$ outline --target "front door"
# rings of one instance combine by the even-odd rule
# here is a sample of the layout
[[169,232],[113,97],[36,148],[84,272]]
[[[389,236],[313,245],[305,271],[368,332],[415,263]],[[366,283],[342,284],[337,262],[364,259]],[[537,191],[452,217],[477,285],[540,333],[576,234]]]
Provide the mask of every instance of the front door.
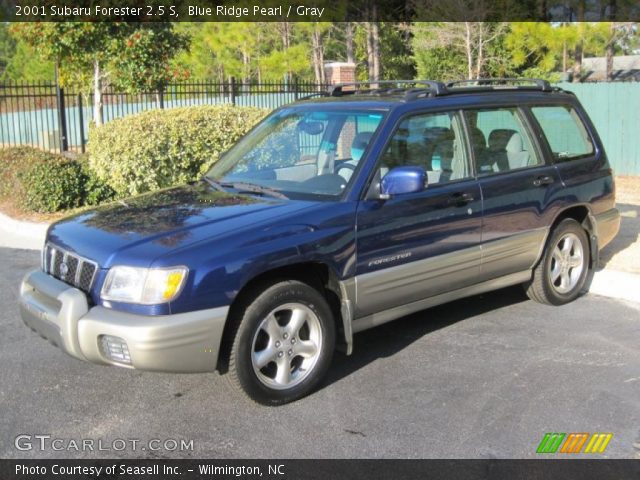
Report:
[[371,199],[360,201],[357,216],[356,318],[410,303],[473,284],[479,275],[482,204],[480,189],[474,177],[464,140],[461,118],[458,112],[415,114],[400,120],[376,167],[377,179],[396,166],[421,166],[427,171],[428,186],[421,192],[395,196],[387,200]]

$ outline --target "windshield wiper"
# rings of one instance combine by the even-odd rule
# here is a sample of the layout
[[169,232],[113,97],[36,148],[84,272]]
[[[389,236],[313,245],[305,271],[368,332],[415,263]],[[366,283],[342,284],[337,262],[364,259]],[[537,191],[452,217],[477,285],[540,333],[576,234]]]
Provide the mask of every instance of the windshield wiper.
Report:
[[227,193],[226,192],[226,191],[220,183],[206,176],[204,176],[200,179],[206,182],[213,188],[218,191]]
[[219,185],[226,188],[232,188],[236,190],[240,193],[248,193],[262,195],[266,195],[282,199],[288,199],[288,197],[279,191],[265,187],[256,184],[243,182],[227,182],[225,183],[220,183]]

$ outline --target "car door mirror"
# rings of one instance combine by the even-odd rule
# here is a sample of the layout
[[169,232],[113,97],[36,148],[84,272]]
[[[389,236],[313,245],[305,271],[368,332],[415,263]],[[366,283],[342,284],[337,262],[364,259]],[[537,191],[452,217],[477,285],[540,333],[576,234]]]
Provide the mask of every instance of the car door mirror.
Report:
[[422,167],[407,166],[392,168],[383,178],[380,184],[380,199],[387,199],[395,195],[420,192],[425,189],[427,182],[427,177],[426,172]]

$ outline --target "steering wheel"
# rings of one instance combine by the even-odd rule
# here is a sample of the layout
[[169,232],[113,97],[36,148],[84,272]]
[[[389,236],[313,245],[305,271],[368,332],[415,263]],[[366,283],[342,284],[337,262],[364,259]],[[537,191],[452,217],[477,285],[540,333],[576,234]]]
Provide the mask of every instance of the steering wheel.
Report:
[[352,171],[353,173],[355,170],[357,165],[352,164],[348,163],[344,162],[346,163],[341,163],[336,170],[336,174],[342,169],[344,168]]

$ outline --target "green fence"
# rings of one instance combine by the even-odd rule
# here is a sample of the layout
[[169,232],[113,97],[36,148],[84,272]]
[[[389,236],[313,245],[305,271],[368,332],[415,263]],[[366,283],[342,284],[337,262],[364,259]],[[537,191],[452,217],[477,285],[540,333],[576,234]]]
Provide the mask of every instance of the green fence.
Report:
[[588,113],[596,128],[604,144],[609,160],[616,175],[640,175],[640,83],[634,82],[620,82],[618,83],[585,83],[581,84],[565,83],[558,84],[561,88],[574,92]]

